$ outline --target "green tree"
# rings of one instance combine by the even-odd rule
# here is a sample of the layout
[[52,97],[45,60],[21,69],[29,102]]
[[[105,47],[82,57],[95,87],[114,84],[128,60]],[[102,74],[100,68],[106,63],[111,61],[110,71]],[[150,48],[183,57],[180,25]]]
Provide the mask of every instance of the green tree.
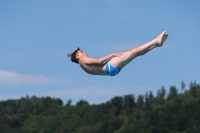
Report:
[[171,86],[169,91],[168,98],[169,99],[174,98],[178,95],[178,91],[176,87],[175,86]]
[[181,93],[185,88],[185,84],[183,80],[181,83]]

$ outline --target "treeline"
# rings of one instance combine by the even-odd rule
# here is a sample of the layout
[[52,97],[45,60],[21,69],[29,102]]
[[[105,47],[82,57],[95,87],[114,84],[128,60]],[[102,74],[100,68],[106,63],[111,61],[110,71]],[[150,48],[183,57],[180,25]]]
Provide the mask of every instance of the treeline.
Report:
[[116,96],[109,101],[98,105],[89,105],[87,101],[81,100],[74,105],[71,105],[70,99],[66,105],[59,99],[55,99],[48,97],[37,98],[36,96],[22,98],[17,100],[8,100],[0,102],[0,133],[200,133],[200,85],[193,82],[190,85],[189,89],[185,89],[185,85],[183,81],[180,94],[175,86],[170,87],[168,94],[163,86],[157,93],[155,97],[150,91],[144,95],[140,95],[136,98],[134,95]]

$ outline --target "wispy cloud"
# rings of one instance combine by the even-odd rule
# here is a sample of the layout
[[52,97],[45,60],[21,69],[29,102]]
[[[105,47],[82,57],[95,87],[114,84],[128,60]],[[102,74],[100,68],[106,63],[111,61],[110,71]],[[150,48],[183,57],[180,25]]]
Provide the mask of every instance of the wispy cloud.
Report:
[[24,96],[15,94],[11,95],[7,95],[3,94],[5,95],[0,95],[0,102],[2,100],[15,99],[20,99],[22,97],[26,97]]
[[89,87],[71,88],[61,89],[59,90],[47,91],[40,94],[40,95],[45,96],[58,97],[62,99],[70,99],[74,102],[76,102],[82,99],[87,100],[88,102],[92,104],[94,103],[96,104],[108,101],[109,100],[115,96],[122,96],[125,94],[131,93],[130,92],[130,91],[127,87],[123,86],[111,86],[107,87],[99,86],[87,86]]
[[131,88],[126,86],[106,86],[108,87],[102,86],[92,86],[76,88],[69,88],[57,90],[52,91],[48,91],[41,93],[41,96],[45,96],[58,97],[62,99],[63,99],[67,98],[72,100],[73,101],[77,102],[77,101],[82,99],[87,100],[92,104],[94,103],[96,104],[108,101],[109,100],[116,96],[123,96],[129,94],[133,94],[136,96],[138,96],[140,94],[144,95],[145,93],[150,91],[152,89],[146,86],[138,85],[136,85],[132,87]]
[[48,96],[56,98],[60,98],[65,101],[70,99],[75,103],[80,100],[83,99],[88,101],[88,102],[93,104],[94,103],[96,104],[104,102],[109,100],[115,96],[122,96],[125,94],[131,93],[129,92],[131,91],[127,89],[129,88],[122,86],[112,86],[108,87],[98,86],[91,86],[87,87],[73,88],[59,89],[48,91],[33,92],[29,92],[29,94],[7,94],[1,95],[0,93],[0,100],[17,99],[21,98],[22,97],[26,97],[26,95],[32,96],[34,95],[38,97],[44,97]]
[[47,95],[51,96],[62,97],[64,96],[73,98],[78,97],[86,97],[90,96],[95,97],[103,96],[116,95],[121,95],[123,91],[124,92],[127,92],[128,89],[126,87],[118,86],[105,87],[95,86],[91,86],[87,87],[75,88],[68,89],[70,88],[58,90],[45,92],[44,91],[43,95]]
[[73,105],[74,104],[80,100],[82,100],[80,99],[86,100],[91,104],[97,104],[105,102],[111,99],[116,96],[123,96],[129,94],[133,94],[136,96],[139,94],[145,94],[145,92],[147,92],[151,90],[152,89],[144,86],[137,85],[130,88],[131,87],[123,86],[106,86],[108,87],[102,86],[90,86],[74,88],[70,88],[60,89],[45,91],[34,92],[30,92],[27,94],[0,94],[0,100],[14,99],[18,99],[22,97],[26,97],[26,95],[29,95],[30,97],[34,95],[38,97],[44,97],[49,96],[53,98],[59,98],[63,100],[63,102],[65,102],[70,99],[73,101]]
[[63,79],[59,78],[49,77],[43,75],[37,76],[28,75],[24,74],[20,74],[15,72],[10,71],[0,70],[0,85],[4,84],[15,85],[19,85],[23,84],[32,85],[49,84],[67,83],[69,83],[69,79]]

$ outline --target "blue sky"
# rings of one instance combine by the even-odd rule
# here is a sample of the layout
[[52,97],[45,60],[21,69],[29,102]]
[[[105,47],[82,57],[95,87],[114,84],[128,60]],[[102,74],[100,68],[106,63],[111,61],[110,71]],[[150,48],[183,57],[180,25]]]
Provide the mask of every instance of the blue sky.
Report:
[[[200,39],[199,35],[200,19],[200,3],[198,0],[190,1],[156,1],[113,0],[91,1],[93,0],[75,1],[64,0],[56,1],[51,0],[35,1],[30,1],[22,0],[18,1],[10,0],[0,2],[0,94],[0,100],[15,99],[22,97],[35,95],[39,97],[46,96],[50,96],[56,98],[61,98],[65,104],[67,100],[71,99],[73,104],[82,99],[86,100],[90,103],[98,104],[109,100],[115,96],[122,96],[126,94],[143,95],[147,92],[151,91],[155,94],[163,85],[168,91],[170,86],[174,85],[180,90],[181,81],[185,82],[187,89],[191,81],[195,81],[200,84],[200,75],[199,71],[200,65]],[[167,30],[169,37],[162,48],[157,48],[142,56],[135,59],[127,66],[116,77],[87,75],[77,64],[71,62],[66,53],[73,52],[78,46],[91,57],[95,58],[99,58],[113,52],[122,52],[147,42],[154,38],[163,30]]]

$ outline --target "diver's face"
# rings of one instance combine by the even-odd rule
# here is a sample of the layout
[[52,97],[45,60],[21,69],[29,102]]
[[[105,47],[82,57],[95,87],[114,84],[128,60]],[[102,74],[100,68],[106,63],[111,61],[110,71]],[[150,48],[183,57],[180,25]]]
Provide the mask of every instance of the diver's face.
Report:
[[86,53],[80,50],[79,49],[78,54],[79,58],[84,57],[88,57]]

